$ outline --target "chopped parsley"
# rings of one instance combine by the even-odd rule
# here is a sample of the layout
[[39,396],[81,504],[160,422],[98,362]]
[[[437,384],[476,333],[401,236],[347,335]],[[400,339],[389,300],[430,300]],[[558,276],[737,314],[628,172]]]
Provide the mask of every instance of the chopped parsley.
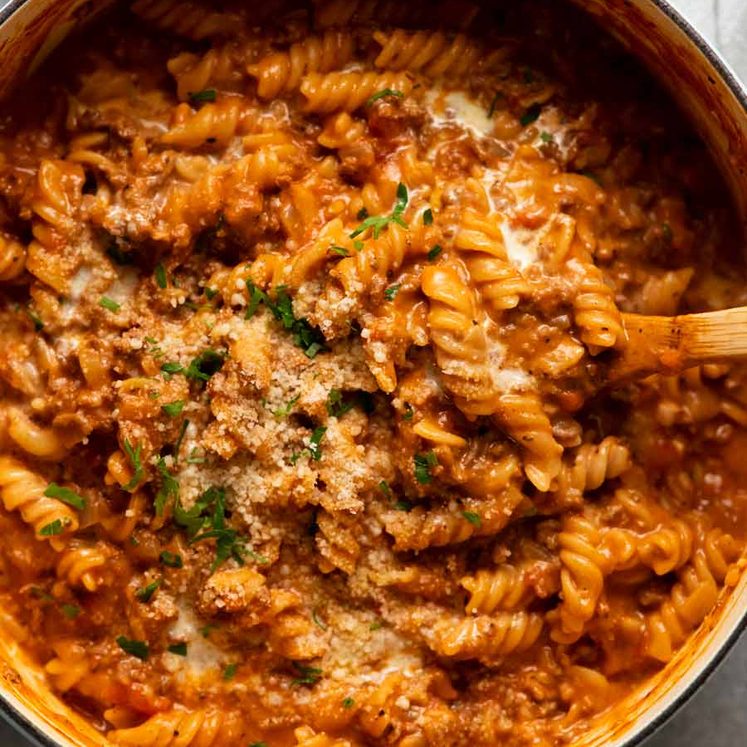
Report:
[[496,92],[489,106],[487,116],[490,120],[492,118],[495,112],[497,105],[499,101],[503,96],[502,92]]
[[37,332],[41,331],[44,328],[44,324],[38,315],[29,307],[25,307],[25,311],[28,316],[31,320],[34,326],[34,330]]
[[347,710],[348,709],[352,708],[355,703],[355,700],[351,697],[347,697],[343,699],[342,704],[343,708]]
[[169,551],[162,551],[159,556],[160,562],[164,565],[171,568],[179,569],[183,568],[183,560],[181,555],[177,553],[173,553]]
[[276,418],[281,419],[289,416],[292,412],[293,408],[298,401],[301,395],[297,395],[280,407],[273,411],[273,414]]
[[170,417],[175,417],[181,414],[185,405],[185,402],[181,400],[177,400],[160,406],[164,413]]
[[364,242],[356,239],[357,240],[353,241],[353,245],[356,250],[360,252],[364,247]]
[[406,500],[400,500],[395,502],[393,506],[395,510],[407,512],[411,511],[413,507],[412,503]]
[[227,665],[224,670],[222,676],[223,680],[227,681],[233,679],[236,673],[238,666],[238,664],[234,662]]
[[187,642],[181,642],[168,646],[168,652],[179,656],[186,657],[187,655]]
[[[187,531],[193,531],[196,525],[198,533],[193,535],[190,540],[191,544],[211,539],[215,539],[215,559],[211,567],[213,572],[228,559],[233,558],[238,564],[243,565],[246,552],[243,540],[239,536],[236,530],[231,529],[226,526],[225,506],[225,491],[221,488],[210,488],[198,500],[198,514],[191,514],[192,526]],[[212,508],[212,514],[206,516],[207,508]],[[181,521],[178,517],[176,522],[181,523],[185,517],[183,513]],[[195,506],[190,510],[194,512]]]
[[388,88],[385,88],[374,93],[366,102],[366,107],[371,107],[376,101],[386,97],[396,97],[400,98],[404,97],[404,93],[401,91]]
[[327,428],[323,426],[319,426],[311,433],[309,451],[311,458],[315,461],[321,461],[321,442],[327,430]]
[[436,244],[427,254],[427,258],[430,263],[436,260],[438,256],[443,252],[441,245]]
[[423,224],[427,226],[432,225],[433,221],[433,215],[432,210],[429,208],[424,211],[423,216]]
[[155,465],[161,478],[161,484],[157,493],[154,506],[157,516],[162,516],[169,502],[178,500],[179,491],[179,483],[168,470],[164,459],[162,456]]
[[329,415],[335,417],[340,417],[351,410],[356,404],[355,399],[349,399],[345,401],[343,393],[339,389],[333,388],[329,392],[326,404],[326,408]]
[[193,359],[184,371],[186,378],[202,382],[206,382],[216,373],[221,369],[225,361],[225,355],[212,349],[206,349]]
[[129,639],[124,636],[118,636],[116,641],[120,648],[126,653],[143,661],[147,660],[149,653],[149,647],[147,643],[143,641],[133,640]]
[[167,274],[163,263],[159,262],[156,266],[154,271],[154,275],[156,283],[159,288],[164,289],[167,287]]
[[158,579],[139,589],[135,593],[136,598],[143,603],[148,603],[162,583],[161,579]]
[[400,182],[397,188],[395,206],[391,215],[387,216],[367,216],[360,225],[350,234],[350,238],[354,239],[368,230],[372,229],[374,239],[378,239],[382,231],[391,223],[395,223],[407,229],[408,225],[405,221],[402,216],[408,203],[408,192],[406,186]]
[[539,118],[541,111],[541,106],[538,104],[534,104],[527,109],[522,115],[519,120],[522,127],[525,127],[534,122]]
[[112,299],[106,296],[102,296],[99,301],[99,306],[100,306],[114,313],[118,312],[122,306]]
[[39,535],[47,537],[60,535],[64,530],[63,523],[61,519],[57,519],[40,528]]
[[417,482],[421,484],[427,484],[432,482],[432,478],[431,469],[439,464],[435,452],[432,450],[426,453],[419,453],[414,456],[414,472]]
[[175,463],[179,462],[178,461],[181,445],[183,440],[190,422],[187,418],[182,422],[178,436],[173,448],[173,458]]
[[198,452],[197,447],[194,447],[185,461],[189,464],[201,464],[207,461],[206,457],[200,456]]
[[316,607],[312,611],[312,619],[314,623],[318,627],[323,631],[328,630],[328,626],[325,622],[321,620],[319,616]]
[[264,303],[276,320],[280,322],[284,328],[293,334],[295,344],[303,349],[308,358],[314,358],[316,354],[324,348],[325,338],[319,330],[311,325],[305,318],[297,319],[293,311],[292,301],[285,286],[278,286],[275,290],[275,297],[274,301],[263,291],[255,286],[251,281],[247,281],[247,286],[250,298],[244,318],[252,318],[260,303]]
[[383,626],[383,622],[379,620],[377,620],[370,624],[369,629],[369,631],[375,631],[381,629]]
[[65,618],[71,620],[76,619],[82,612],[81,608],[76,605],[72,604],[62,604],[60,609]]
[[71,489],[60,486],[53,482],[48,485],[43,494],[44,496],[57,499],[79,510],[84,510],[86,503],[84,498]]
[[548,144],[554,141],[554,138],[552,134],[546,131],[542,131],[540,134],[540,138],[542,142]]
[[293,679],[291,685],[315,685],[321,678],[323,673],[321,669],[313,667],[297,662],[293,662],[293,666],[299,676]]
[[384,292],[384,296],[387,300],[392,301],[396,296],[401,288],[401,284],[393,284],[387,288]]
[[414,415],[414,411],[411,405],[407,401],[404,405],[405,410],[402,415],[402,419],[406,421],[411,421]]
[[184,367],[177,362],[166,362],[161,365],[160,369],[165,375],[169,376],[180,373],[184,372]]
[[480,529],[482,523],[480,515],[474,512],[470,511],[462,511],[462,516],[470,523],[476,527]]
[[133,259],[131,253],[122,251],[115,239],[112,236],[112,240],[106,249],[107,255],[117,264],[121,266],[129,265],[133,263]]
[[332,246],[329,248],[329,252],[338,255],[342,257],[348,257],[349,253],[347,249],[343,247],[339,246]]
[[217,92],[215,88],[211,88],[210,88],[195,92],[189,92],[188,96],[191,103],[216,102]]
[[358,212],[357,215],[357,219],[359,220],[363,220],[369,216],[369,215],[368,211],[366,207],[362,207]]
[[386,480],[381,480],[378,485],[380,490],[384,496],[391,500],[393,496],[390,486]]
[[218,295],[219,290],[214,288],[208,287],[204,287],[204,294],[209,302]]

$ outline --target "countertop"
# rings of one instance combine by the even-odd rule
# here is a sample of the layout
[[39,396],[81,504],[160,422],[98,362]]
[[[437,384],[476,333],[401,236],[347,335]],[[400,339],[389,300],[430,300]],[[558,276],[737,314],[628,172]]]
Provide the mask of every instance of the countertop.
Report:
[[[692,699],[663,727],[645,743],[645,747],[742,747],[747,744],[747,636],[741,640],[711,677]],[[743,80],[747,80],[747,0],[670,0],[671,4],[678,8],[708,40],[718,47]],[[0,747],[31,747],[29,742],[16,734],[12,728],[0,722]]]

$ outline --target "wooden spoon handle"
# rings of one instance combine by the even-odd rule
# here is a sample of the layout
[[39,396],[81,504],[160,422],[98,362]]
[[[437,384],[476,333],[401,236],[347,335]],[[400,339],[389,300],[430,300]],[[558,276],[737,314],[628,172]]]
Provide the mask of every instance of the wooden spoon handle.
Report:
[[669,317],[622,314],[627,337],[618,359],[612,365],[610,375],[611,379],[638,377],[657,372],[674,374],[688,367],[703,363],[719,361],[747,355],[747,306],[718,311]]

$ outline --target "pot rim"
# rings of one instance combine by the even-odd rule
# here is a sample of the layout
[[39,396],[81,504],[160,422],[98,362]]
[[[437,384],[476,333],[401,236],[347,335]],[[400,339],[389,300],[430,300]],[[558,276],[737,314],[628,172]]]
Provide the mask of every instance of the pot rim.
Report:
[[[738,622],[725,638],[719,647],[682,692],[659,713],[640,728],[632,726],[621,743],[621,747],[636,747],[662,728],[692,697],[714,673],[747,629],[747,609],[744,609]],[[656,7],[687,36],[718,74],[738,101],[746,117],[747,115],[747,88],[725,59],[685,17],[666,0],[642,0]],[[0,716],[22,736],[39,747],[60,747],[60,743],[44,732],[25,715],[15,708],[0,689]],[[9,0],[0,10],[0,27],[4,24],[30,0]]]

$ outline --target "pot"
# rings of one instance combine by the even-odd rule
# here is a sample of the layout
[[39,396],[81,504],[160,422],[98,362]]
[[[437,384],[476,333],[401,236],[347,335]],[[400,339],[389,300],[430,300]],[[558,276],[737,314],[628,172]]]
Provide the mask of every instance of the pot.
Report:
[[[591,14],[654,74],[670,92],[707,143],[731,190],[743,226],[747,227],[747,90],[713,49],[665,0],[572,0]],[[577,742],[575,747],[633,747],[657,729],[697,690],[747,627],[747,559],[742,560],[740,579],[723,593],[717,606],[689,642],[664,669],[649,679],[643,687],[610,711]],[[25,633],[0,609],[0,710],[25,736],[45,747],[90,747],[109,744],[94,728],[50,693],[41,672],[20,648]],[[0,97],[4,97],[38,67],[70,31],[110,5],[112,0],[0,0]]]

